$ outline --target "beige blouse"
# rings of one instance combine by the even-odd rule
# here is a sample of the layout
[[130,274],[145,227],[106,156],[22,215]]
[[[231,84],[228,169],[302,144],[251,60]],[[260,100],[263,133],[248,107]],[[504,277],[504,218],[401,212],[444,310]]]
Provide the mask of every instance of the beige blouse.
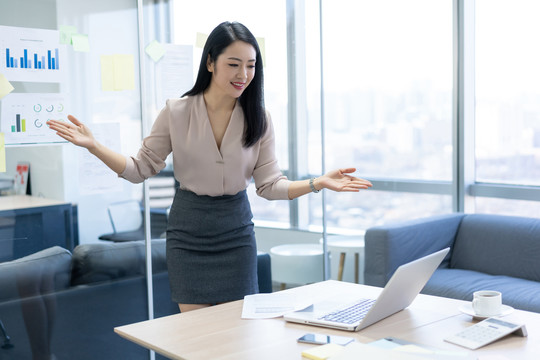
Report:
[[120,176],[136,184],[156,174],[165,167],[165,160],[172,151],[175,178],[180,182],[182,188],[189,190],[199,195],[219,196],[224,195],[233,195],[247,188],[253,176],[258,195],[269,200],[288,199],[288,190],[290,182],[280,171],[275,154],[275,141],[272,120],[267,112],[268,125],[266,133],[256,144],[248,148],[242,147],[242,139],[244,131],[244,113],[238,101],[234,109],[219,150],[210,124],[203,94],[176,99],[170,99],[157,117],[149,136],[143,139],[141,148],[136,157],[126,157],[126,169]]

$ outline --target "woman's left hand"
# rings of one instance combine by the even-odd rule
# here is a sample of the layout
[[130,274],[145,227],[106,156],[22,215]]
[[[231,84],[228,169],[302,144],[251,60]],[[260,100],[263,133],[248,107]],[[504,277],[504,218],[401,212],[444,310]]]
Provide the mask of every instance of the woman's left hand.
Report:
[[317,178],[314,183],[315,187],[318,189],[326,188],[338,192],[357,192],[362,189],[366,189],[372,186],[371,182],[367,180],[351,176],[350,173],[353,173],[357,170],[354,168],[347,168],[343,169],[339,169],[331,171]]

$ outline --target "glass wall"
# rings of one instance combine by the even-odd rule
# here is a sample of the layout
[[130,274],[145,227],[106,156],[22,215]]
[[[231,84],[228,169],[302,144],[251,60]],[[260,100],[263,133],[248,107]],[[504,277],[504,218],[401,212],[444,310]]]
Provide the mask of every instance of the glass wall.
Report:
[[[537,65],[540,60],[540,50],[533,44],[540,28],[535,16],[540,12],[540,3],[530,0],[507,1],[501,0],[491,1],[477,0],[475,15],[475,85],[476,91],[474,160],[475,166],[475,177],[479,190],[485,189],[486,195],[475,199],[476,212],[531,216],[538,213],[538,197],[534,195],[540,184],[540,91],[537,84],[540,80],[540,71]],[[512,199],[511,191],[515,188],[529,192],[518,198]],[[499,21],[504,18],[504,27]]]
[[[452,178],[452,80],[453,73],[452,52],[452,1],[415,0],[411,1],[384,0],[380,1],[323,1],[322,7],[324,96],[325,144],[325,161],[327,170],[351,166],[356,166],[358,176],[374,180],[388,179],[407,182],[450,182]],[[385,222],[425,215],[452,212],[450,194],[430,194],[377,191],[382,189],[375,184],[371,190],[357,194],[339,194],[328,192],[328,226],[335,231],[346,230],[358,231]]]
[[[0,199],[0,325],[0,359],[120,359],[148,359],[149,351],[121,338],[112,331],[114,327],[144,320],[151,314],[147,289],[142,184],[135,185],[121,179],[85,150],[69,144],[47,127],[46,120],[53,119],[66,121],[69,114],[74,115],[88,127],[99,142],[120,153],[135,154],[142,140],[143,97],[139,48],[139,10],[137,1],[22,0],[0,3],[0,73],[12,92],[2,93],[7,85],[3,81],[0,101],[2,144],[5,149],[6,172],[0,175],[3,184]],[[164,229],[155,229],[158,235],[151,243],[153,266],[154,303],[160,316],[179,312],[177,305],[171,302],[165,263],[165,240],[158,237]],[[116,235],[133,234],[129,242],[114,242]],[[119,219],[115,216],[117,207],[121,207]]]
[[[294,31],[295,51],[286,53],[290,62],[298,62],[297,55],[301,54],[303,67],[294,69],[294,95],[289,94],[290,121],[298,133],[289,133],[289,167],[283,170],[301,179],[321,174],[323,146],[325,170],[352,165],[358,168],[357,174],[372,181],[375,187],[359,194],[326,193],[326,211],[328,231],[332,233],[355,234],[377,224],[457,211],[529,216],[536,213],[540,194],[536,173],[538,168],[538,88],[538,53],[531,44],[538,28],[533,15],[539,12],[536,1],[434,1],[422,0],[400,1],[340,1],[313,2],[288,1],[288,32]],[[273,221],[275,226],[321,231],[323,211],[318,197],[309,196],[290,203],[289,222],[283,225],[284,213],[273,210],[274,205],[266,205],[265,216],[255,218]],[[474,76],[463,91],[456,88],[461,55],[466,69]],[[461,114],[459,99],[463,97],[474,105],[472,114]],[[467,50],[460,35],[472,42],[474,48]],[[461,26],[469,19],[473,19],[469,28]],[[324,134],[321,140],[321,119],[324,119]],[[494,20],[505,18],[505,26]]]

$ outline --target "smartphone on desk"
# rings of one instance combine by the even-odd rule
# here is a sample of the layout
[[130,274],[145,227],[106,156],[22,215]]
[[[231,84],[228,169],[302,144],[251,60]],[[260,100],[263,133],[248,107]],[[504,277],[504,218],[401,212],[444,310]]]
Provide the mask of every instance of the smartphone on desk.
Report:
[[321,345],[325,344],[332,343],[340,345],[345,345],[355,340],[354,338],[338,336],[310,333],[308,333],[297,339],[297,341],[301,343],[305,343]]

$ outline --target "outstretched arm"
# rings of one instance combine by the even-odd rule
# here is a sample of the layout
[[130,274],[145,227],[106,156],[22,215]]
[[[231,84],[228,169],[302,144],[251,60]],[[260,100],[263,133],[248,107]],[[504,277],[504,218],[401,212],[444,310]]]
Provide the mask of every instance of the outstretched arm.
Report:
[[57,135],[70,142],[78,146],[86,148],[91,153],[97,157],[112,170],[118,174],[121,174],[124,170],[126,166],[126,161],[124,156],[110,149],[96,141],[89,128],[73,116],[69,114],[68,118],[71,123],[62,121],[52,120],[46,121],[49,128],[55,131]]
[[[356,168],[346,168],[344,169],[340,169],[334,170],[314,179],[313,184],[316,190],[321,190],[324,188],[339,192],[358,192],[362,189],[366,189],[372,186],[370,181],[347,175],[356,171]],[[308,180],[299,180],[291,183],[288,194],[291,200],[311,192],[312,190]]]

